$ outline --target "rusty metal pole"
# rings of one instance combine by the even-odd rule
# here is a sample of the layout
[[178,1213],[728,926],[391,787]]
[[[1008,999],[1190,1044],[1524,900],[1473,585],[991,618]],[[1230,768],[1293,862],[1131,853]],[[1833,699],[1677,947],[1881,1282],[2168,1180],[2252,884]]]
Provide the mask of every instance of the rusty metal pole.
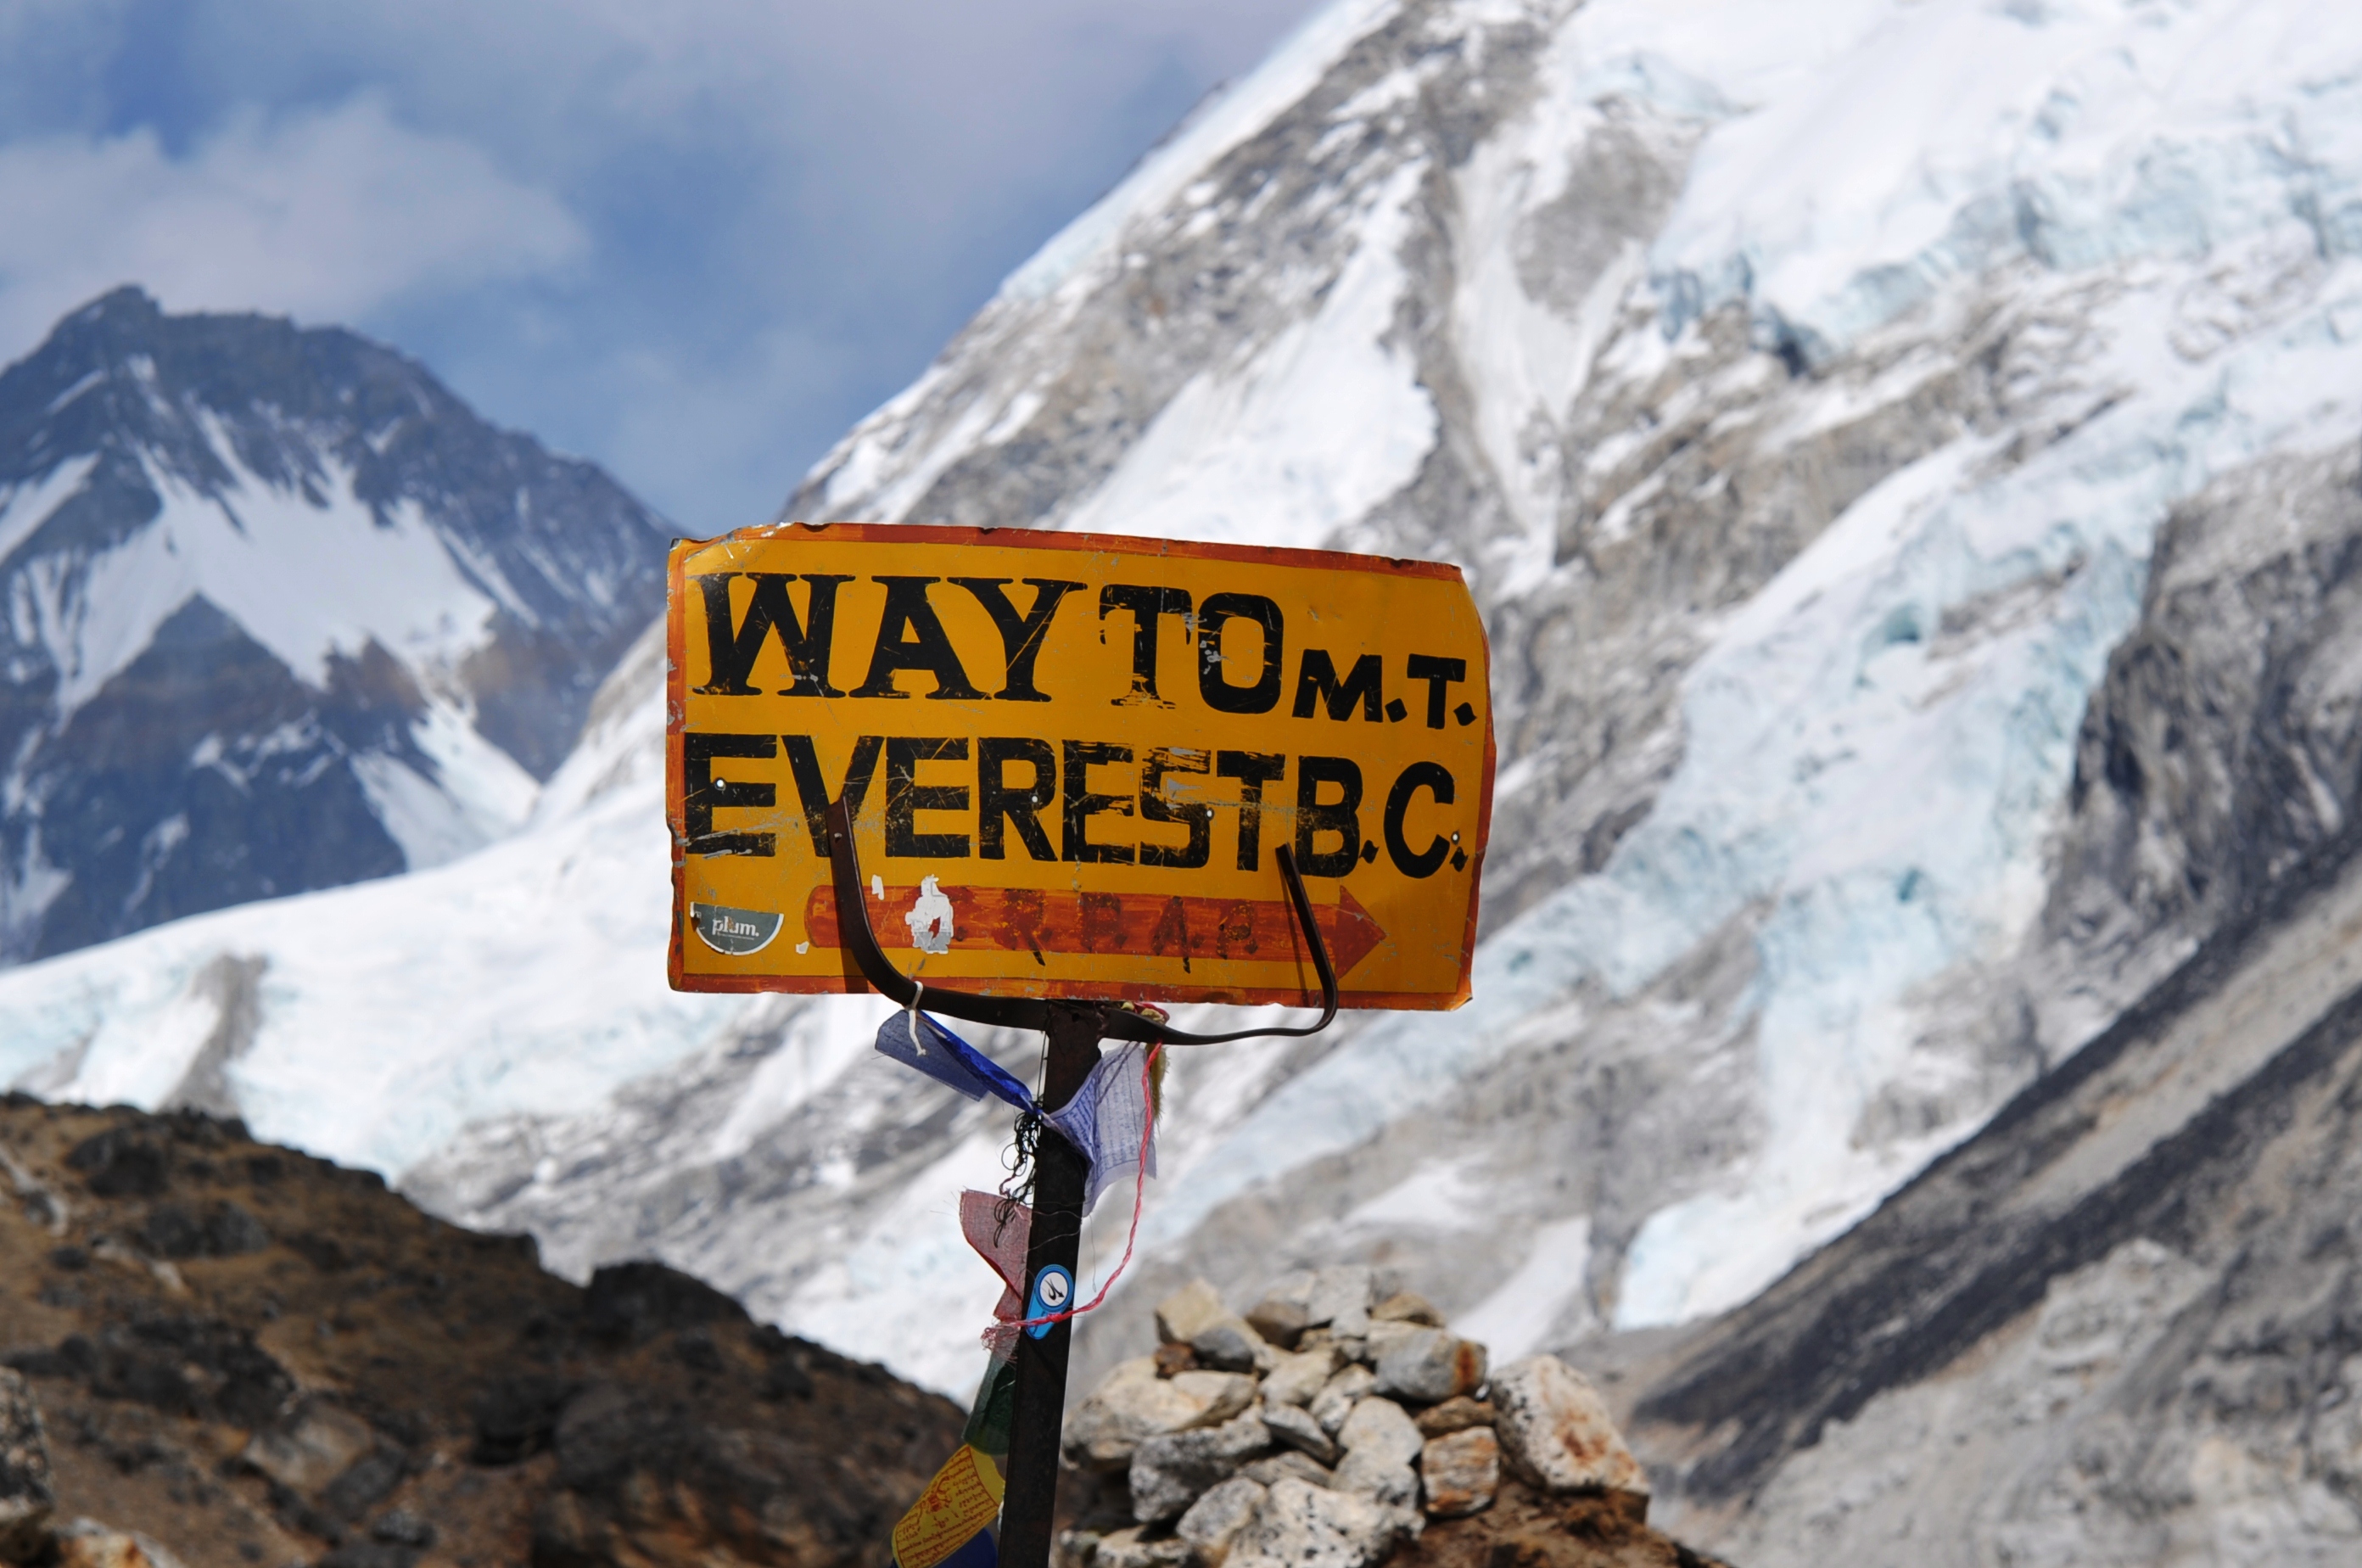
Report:
[[[1012,1421],[999,1546],[1000,1568],[1046,1568],[1051,1549],[1072,1320],[1021,1333],[1016,1347]],[[1034,1153],[1033,1214],[1026,1260],[1027,1317],[1073,1305],[1087,1165],[1083,1154],[1044,1124]],[[1103,1011],[1098,1007],[1054,1004],[1046,1037],[1046,1064],[1040,1104],[1054,1110],[1071,1099],[1099,1059]]]

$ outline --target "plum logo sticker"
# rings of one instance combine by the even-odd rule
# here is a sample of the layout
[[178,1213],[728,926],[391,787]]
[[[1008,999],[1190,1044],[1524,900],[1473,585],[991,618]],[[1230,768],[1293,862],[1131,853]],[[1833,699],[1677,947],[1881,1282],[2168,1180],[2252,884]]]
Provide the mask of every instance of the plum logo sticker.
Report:
[[[1031,1301],[1026,1316],[1035,1319],[1047,1317],[1065,1309],[1073,1293],[1073,1277],[1071,1273],[1060,1264],[1048,1264],[1036,1275]],[[1054,1324],[1040,1321],[1029,1328],[1026,1333],[1036,1339],[1046,1337]]]
[[691,921],[706,945],[726,955],[742,956],[759,952],[774,940],[784,923],[780,913],[693,902],[690,906]]
[[935,875],[922,877],[918,898],[913,908],[903,919],[912,933],[912,944],[920,951],[932,954],[948,954],[953,940],[955,910],[950,899],[941,890]]

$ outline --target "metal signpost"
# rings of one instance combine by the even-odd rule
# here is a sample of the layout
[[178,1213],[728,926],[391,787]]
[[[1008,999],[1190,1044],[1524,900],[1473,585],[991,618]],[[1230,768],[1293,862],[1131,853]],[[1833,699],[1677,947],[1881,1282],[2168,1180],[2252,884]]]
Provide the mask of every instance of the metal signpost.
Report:
[[[1456,568],[1393,558],[1093,536],[917,526],[789,525],[674,546],[670,564],[668,799],[673,845],[672,985],[689,990],[878,991],[928,1012],[1044,1033],[1042,1110],[1056,1110],[1087,1077],[1105,1039],[1182,1045],[1320,1030],[1343,1008],[1448,1009],[1466,1000],[1495,763],[1485,632]],[[1071,1321],[1060,1318],[1020,1334],[999,1558],[1012,1568],[1040,1568],[1048,1557]],[[1087,1162],[1060,1137],[1041,1137],[1025,1274],[1029,1320],[1065,1312],[1075,1296]],[[1308,1026],[1193,1034],[1120,1001],[1318,1004]]]

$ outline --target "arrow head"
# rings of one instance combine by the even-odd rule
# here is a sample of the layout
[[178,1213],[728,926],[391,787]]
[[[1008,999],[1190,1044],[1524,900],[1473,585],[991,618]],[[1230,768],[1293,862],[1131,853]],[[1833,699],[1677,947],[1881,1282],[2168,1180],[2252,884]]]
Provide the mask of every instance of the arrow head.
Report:
[[1331,908],[1316,910],[1316,915],[1341,982],[1359,962],[1386,940],[1386,933],[1366,908],[1354,899],[1348,886],[1341,885],[1339,903]]

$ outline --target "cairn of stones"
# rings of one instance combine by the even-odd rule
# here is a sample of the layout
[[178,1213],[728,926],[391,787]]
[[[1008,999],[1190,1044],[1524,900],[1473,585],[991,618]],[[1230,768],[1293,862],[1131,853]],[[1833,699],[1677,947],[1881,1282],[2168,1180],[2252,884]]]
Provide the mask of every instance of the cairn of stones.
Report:
[[1453,1334],[1429,1302],[1409,1291],[1387,1290],[1374,1269],[1343,1265],[1290,1274],[1242,1315],[1199,1279],[1156,1307],[1157,1352],[1117,1365],[1066,1419],[1064,1456],[1096,1480],[1097,1495],[1058,1544],[1063,1568],[1371,1568],[1432,1520],[1466,1517],[1491,1507],[1506,1472],[1544,1494],[1648,1493],[1647,1481],[1590,1382],[1557,1358],[1541,1354],[1493,1369],[1485,1345]]

